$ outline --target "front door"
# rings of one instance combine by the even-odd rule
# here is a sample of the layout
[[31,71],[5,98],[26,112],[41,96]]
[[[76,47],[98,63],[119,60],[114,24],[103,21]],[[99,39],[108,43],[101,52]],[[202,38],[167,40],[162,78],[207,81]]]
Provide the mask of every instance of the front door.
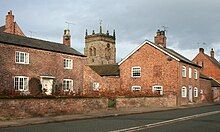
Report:
[[41,81],[42,85],[42,89],[44,93],[45,92],[47,95],[51,95],[52,93],[53,83],[53,79],[42,79],[42,83]]
[[193,90],[192,86],[189,86],[189,92],[188,90],[189,93],[189,97],[188,95],[189,99],[189,102],[193,102]]

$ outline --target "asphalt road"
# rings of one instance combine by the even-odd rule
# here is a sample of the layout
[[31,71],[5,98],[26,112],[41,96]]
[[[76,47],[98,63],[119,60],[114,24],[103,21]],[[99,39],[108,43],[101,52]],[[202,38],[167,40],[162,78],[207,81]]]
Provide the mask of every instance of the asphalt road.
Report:
[[[205,113],[209,113],[215,111],[220,111],[220,105],[216,105],[212,106],[208,106],[196,108],[191,108],[174,110],[159,112],[150,113],[138,114],[123,116],[110,117],[93,119],[80,120],[64,122],[33,125],[19,127],[1,128],[0,132],[104,132],[120,130],[125,129],[131,132],[131,128],[139,126],[143,126],[149,124],[154,124],[160,122],[166,121],[193,115]],[[215,114],[205,115],[203,117],[199,117],[182,121],[179,121],[165,124],[156,126],[152,128],[144,128],[140,130],[134,128],[134,131],[139,131],[162,132],[166,131],[171,132],[183,132],[181,131],[188,132],[220,132],[220,112]]]

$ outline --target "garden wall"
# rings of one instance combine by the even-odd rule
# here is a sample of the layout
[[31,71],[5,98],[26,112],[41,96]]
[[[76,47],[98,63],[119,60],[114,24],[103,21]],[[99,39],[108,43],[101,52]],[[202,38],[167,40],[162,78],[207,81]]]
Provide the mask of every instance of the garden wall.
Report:
[[116,108],[126,108],[143,107],[172,107],[176,106],[176,96],[174,95],[167,95],[169,96],[153,97],[120,97],[116,99]]
[[0,120],[22,118],[36,117],[43,116],[61,115],[68,114],[76,114],[85,113],[98,110],[99,109],[106,109],[108,106],[108,99],[106,98],[56,98],[52,99],[0,99]]

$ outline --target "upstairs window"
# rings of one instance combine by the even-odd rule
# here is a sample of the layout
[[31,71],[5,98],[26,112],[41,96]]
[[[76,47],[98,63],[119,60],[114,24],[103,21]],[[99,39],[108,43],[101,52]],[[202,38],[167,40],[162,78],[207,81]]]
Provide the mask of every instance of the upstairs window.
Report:
[[186,77],[186,67],[184,66],[182,66],[182,77]]
[[192,70],[193,69],[189,68],[189,78],[192,78]]
[[132,86],[131,89],[133,91],[141,91],[141,86]]
[[194,69],[194,78],[197,79],[198,77],[198,73],[196,69]]
[[152,90],[153,92],[157,92],[161,95],[163,95],[163,87],[159,85],[154,85],[156,86],[153,86]]
[[68,91],[73,90],[73,80],[71,79],[63,79],[63,89],[64,91]]
[[15,76],[14,79],[14,87],[16,91],[28,91],[28,77],[22,76]]
[[182,87],[181,92],[182,97],[187,97],[187,88],[186,87]]
[[70,59],[64,59],[64,68],[67,69],[72,69],[73,65],[73,61]]
[[23,64],[29,64],[29,53],[16,51],[15,60],[16,63]]
[[140,77],[141,77],[141,67],[132,67],[132,75],[131,76],[135,78]]

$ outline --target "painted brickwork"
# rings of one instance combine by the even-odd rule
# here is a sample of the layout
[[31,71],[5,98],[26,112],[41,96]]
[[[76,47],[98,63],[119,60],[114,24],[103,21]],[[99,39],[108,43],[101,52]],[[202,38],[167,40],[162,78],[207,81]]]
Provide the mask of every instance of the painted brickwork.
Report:
[[85,98],[81,99],[73,98],[64,99],[60,98],[61,99],[1,99],[0,102],[0,107],[1,107],[0,111],[0,115],[1,119],[0,120],[12,119],[25,118],[35,117],[44,116],[48,116],[74,114],[79,114],[91,112],[96,111],[102,109],[107,109],[108,99],[104,98]]
[[[85,61],[86,60],[82,57],[71,55],[64,54],[42,50],[32,49],[34,48],[28,48],[10,45],[2,44],[0,44],[0,73],[2,74],[0,77],[0,89],[1,91],[5,89],[13,89],[14,85],[14,82],[13,77],[16,76],[25,76],[29,77],[29,90],[32,94],[36,94],[37,91],[39,86],[40,76],[50,76],[55,77],[53,87],[60,88],[58,89],[62,88],[62,85],[63,79],[72,79],[73,81],[73,88],[77,93],[82,92],[83,84],[83,68]],[[25,52],[29,53],[29,64],[19,64],[15,63],[15,53],[16,51]],[[72,59],[73,61],[73,69],[64,69],[64,59]]]

